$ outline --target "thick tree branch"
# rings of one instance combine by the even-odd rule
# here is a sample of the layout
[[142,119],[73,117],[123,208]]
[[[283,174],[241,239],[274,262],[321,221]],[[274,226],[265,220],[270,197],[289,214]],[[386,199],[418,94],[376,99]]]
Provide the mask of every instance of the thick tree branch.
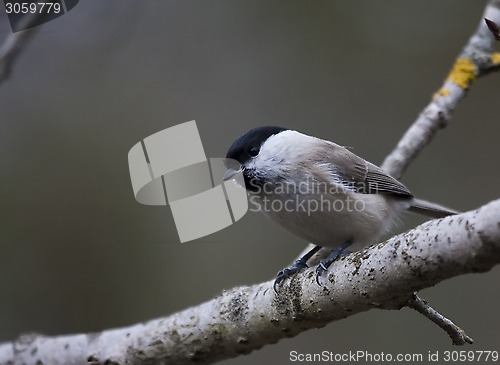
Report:
[[446,127],[451,118],[452,113],[458,104],[462,100],[470,86],[478,77],[500,69],[500,53],[492,51],[495,38],[483,19],[488,19],[496,24],[500,24],[500,0],[493,0],[488,3],[478,27],[458,57],[442,87],[435,93],[431,102],[427,105],[413,124],[403,136],[396,147],[386,158],[380,167],[396,178],[400,178],[408,166],[431,141],[439,129]]
[[385,242],[340,259],[332,265],[322,287],[317,285],[313,268],[300,273],[285,282],[278,295],[273,292],[273,280],[247,287],[240,287],[225,291],[212,300],[169,316],[129,327],[105,331],[99,334],[47,337],[34,335],[21,337],[17,342],[0,344],[0,364],[18,363],[31,364],[43,363],[80,364],[87,362],[94,364],[153,364],[174,363],[178,365],[191,363],[204,364],[245,354],[279,340],[373,308],[398,309],[406,305],[414,292],[434,285],[443,280],[462,274],[487,271],[500,262],[500,199],[476,210],[438,220],[429,221],[406,233],[394,237]]

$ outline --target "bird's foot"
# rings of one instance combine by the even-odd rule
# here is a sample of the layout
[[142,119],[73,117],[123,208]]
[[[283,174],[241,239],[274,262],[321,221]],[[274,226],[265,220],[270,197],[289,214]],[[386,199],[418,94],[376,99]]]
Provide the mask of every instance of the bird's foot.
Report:
[[334,261],[341,257],[349,254],[350,252],[345,250],[353,243],[349,240],[340,245],[336,247],[330,252],[329,256],[321,260],[316,268],[316,281],[319,286],[322,286],[320,280],[322,276],[326,273],[328,269]]
[[277,286],[278,286],[286,279],[290,277],[296,273],[306,268],[309,268],[307,264],[303,262],[299,262],[299,260],[298,260],[288,267],[283,269],[284,270],[280,270],[276,276],[273,287],[275,292],[277,292]]
[[307,261],[316,253],[323,247],[320,246],[316,246],[309,251],[303,256],[295,261],[292,265],[278,272],[274,282],[273,289],[277,294],[277,287],[286,279],[290,277],[303,269],[308,268]]

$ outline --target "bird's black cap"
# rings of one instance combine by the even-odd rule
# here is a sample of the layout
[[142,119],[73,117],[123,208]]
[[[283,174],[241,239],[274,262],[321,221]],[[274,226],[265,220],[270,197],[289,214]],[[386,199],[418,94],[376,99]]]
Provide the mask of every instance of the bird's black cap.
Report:
[[260,151],[261,145],[271,136],[289,129],[275,126],[265,126],[252,129],[238,138],[231,146],[227,152],[226,157],[237,161],[243,165],[253,157],[255,157]]

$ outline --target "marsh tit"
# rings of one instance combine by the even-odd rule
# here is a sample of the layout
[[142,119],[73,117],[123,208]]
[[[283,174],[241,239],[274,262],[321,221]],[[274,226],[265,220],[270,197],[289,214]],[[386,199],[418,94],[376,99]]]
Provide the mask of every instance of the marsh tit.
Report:
[[231,146],[226,155],[228,169],[223,180],[228,180],[241,170],[252,207],[257,208],[273,221],[295,235],[316,245],[313,249],[277,274],[274,287],[296,272],[308,267],[307,261],[322,248],[331,248],[330,254],[320,262],[316,269],[317,283],[327,269],[348,247],[358,249],[377,242],[382,235],[390,231],[398,221],[403,211],[408,210],[435,218],[456,214],[453,210],[415,198],[405,186],[375,165],[358,156],[346,148],[335,143],[300,133],[294,130],[273,126],[254,128],[238,138]]

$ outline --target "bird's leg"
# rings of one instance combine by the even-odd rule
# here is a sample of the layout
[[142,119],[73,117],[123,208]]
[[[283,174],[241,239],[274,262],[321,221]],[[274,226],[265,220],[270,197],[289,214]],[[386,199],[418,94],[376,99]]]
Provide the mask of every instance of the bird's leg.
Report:
[[308,267],[307,262],[310,258],[322,248],[321,246],[316,246],[313,248],[304,255],[298,259],[290,266],[278,272],[273,287],[276,293],[276,286],[281,284],[284,280],[288,278],[294,274]]
[[317,284],[321,286],[320,278],[327,270],[332,263],[340,257],[349,253],[344,250],[348,247],[353,243],[349,240],[334,248],[326,258],[321,260],[318,265],[316,269],[316,280]]

